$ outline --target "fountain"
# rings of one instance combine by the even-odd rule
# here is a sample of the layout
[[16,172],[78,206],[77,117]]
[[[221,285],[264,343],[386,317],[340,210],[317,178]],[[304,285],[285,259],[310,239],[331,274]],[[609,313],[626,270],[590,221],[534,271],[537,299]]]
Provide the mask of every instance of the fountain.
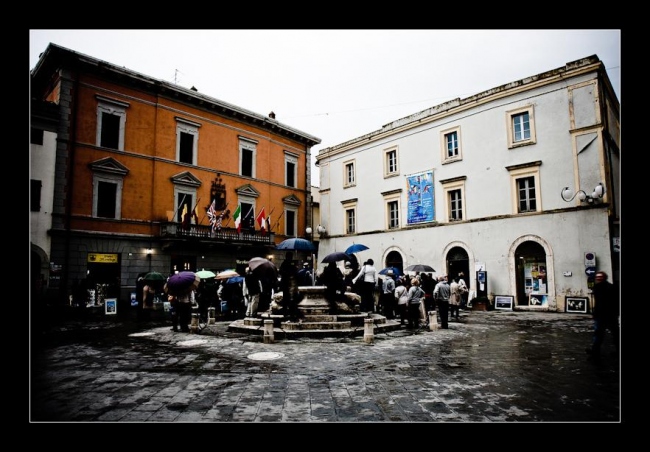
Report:
[[303,299],[298,303],[298,308],[301,314],[300,322],[289,322],[287,316],[277,313],[282,297],[281,293],[275,295],[270,311],[259,313],[254,317],[248,317],[232,322],[228,327],[228,331],[243,332],[258,335],[263,335],[265,330],[264,321],[273,320],[273,337],[281,339],[286,338],[309,337],[337,337],[362,336],[367,333],[367,329],[364,325],[367,319],[371,319],[375,333],[392,331],[400,328],[400,322],[395,320],[388,320],[385,316],[374,313],[367,313],[359,312],[360,296],[351,292],[345,292],[345,301],[337,303],[338,308],[336,313],[331,313],[329,304],[324,295],[326,286],[298,286],[299,293],[303,295]]

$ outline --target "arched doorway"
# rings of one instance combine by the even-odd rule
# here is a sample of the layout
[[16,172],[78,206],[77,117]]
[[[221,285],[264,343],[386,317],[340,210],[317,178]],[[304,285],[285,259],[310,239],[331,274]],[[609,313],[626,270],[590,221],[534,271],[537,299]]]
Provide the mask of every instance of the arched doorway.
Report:
[[549,290],[548,286],[546,252],[542,245],[534,241],[523,241],[517,248],[515,252],[517,305],[529,305],[529,295],[532,293],[548,294]]
[[449,251],[447,255],[447,268],[443,270],[439,273],[448,275],[448,279],[450,282],[453,278],[457,278],[462,273],[465,281],[469,286],[469,258],[466,250],[459,246],[454,246]]
[[[403,274],[403,268],[404,270],[402,254],[398,251],[393,250],[389,252],[386,256],[385,263],[385,267],[393,267],[397,268],[400,272],[400,274]],[[380,270],[382,269],[377,269]]]

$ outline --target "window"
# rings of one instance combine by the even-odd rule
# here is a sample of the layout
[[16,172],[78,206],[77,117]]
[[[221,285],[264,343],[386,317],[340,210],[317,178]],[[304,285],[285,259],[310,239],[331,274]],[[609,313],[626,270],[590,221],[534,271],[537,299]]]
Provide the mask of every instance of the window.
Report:
[[38,180],[30,179],[30,211],[35,212],[39,212],[41,208],[40,204],[41,202],[41,197],[42,181]]
[[297,172],[298,156],[293,154],[285,153],[285,177],[286,185],[290,187],[295,188],[297,179]]
[[123,189],[123,179],[127,175],[129,170],[117,160],[109,157],[93,162],[89,165],[93,173],[93,197],[92,216],[98,218],[103,218],[121,220],[121,205]]
[[506,168],[510,171],[512,187],[513,211],[517,213],[540,212],[542,207],[541,202],[539,180],[539,168],[541,161],[529,163]]
[[256,173],[255,169],[256,151],[256,147],[257,143],[254,141],[240,136],[239,144],[240,152],[240,175],[254,178]]
[[394,176],[399,174],[399,170],[397,154],[397,148],[392,148],[384,151],[384,177]]
[[398,201],[391,201],[387,203],[388,219],[388,229],[394,229],[399,228],[399,205]]
[[442,185],[446,203],[446,222],[461,221],[466,218],[464,204],[464,197],[466,176],[462,176],[455,178],[440,181]]
[[535,144],[536,142],[536,137],[533,110],[532,106],[522,108],[507,112],[508,129],[508,147],[512,148],[524,145]]
[[517,179],[519,209],[519,213],[526,212],[536,211],[535,182],[534,177],[525,177]]
[[44,139],[44,130],[32,127],[31,129],[30,142],[32,144],[43,145]]
[[356,209],[354,208],[349,208],[345,210],[346,226],[346,233],[349,234],[354,234],[356,231]]
[[296,210],[290,209],[285,209],[285,235],[291,237],[296,237],[297,225],[297,214]]
[[441,133],[442,162],[456,161],[462,159],[462,155],[460,141],[460,127],[455,127],[455,128],[443,130]]
[[241,227],[243,231],[254,232],[255,230],[255,206],[253,203],[240,201],[241,211]]
[[121,206],[122,182],[122,177],[116,177],[104,174],[95,174],[93,178],[93,217],[113,219],[121,219]]
[[200,124],[189,121],[180,117],[176,117],[177,124],[176,131],[177,140],[176,141],[176,158],[178,162],[195,165],[197,164],[198,135],[199,135],[198,131]]
[[98,100],[97,115],[97,124],[96,145],[107,148],[116,149],[122,151],[124,150],[124,137],[126,118],[126,109],[130,104],[99,96],[95,96]]
[[385,206],[385,220],[384,229],[398,229],[400,226],[400,202],[401,190],[399,189],[388,192],[381,194],[384,198]]
[[344,187],[347,187],[355,185],[355,165],[354,161],[344,162]]

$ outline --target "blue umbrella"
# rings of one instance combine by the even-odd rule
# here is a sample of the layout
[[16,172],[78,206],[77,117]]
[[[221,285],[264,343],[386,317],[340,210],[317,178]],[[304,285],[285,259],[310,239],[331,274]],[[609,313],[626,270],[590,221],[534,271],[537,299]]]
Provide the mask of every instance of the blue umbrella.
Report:
[[314,245],[308,240],[300,238],[291,238],[283,241],[275,247],[279,250],[286,250],[309,251],[315,251]]
[[403,275],[402,274],[400,270],[398,268],[394,267],[388,267],[379,271],[378,273],[382,275],[386,275],[390,269],[391,270],[392,270],[394,274],[395,277],[399,277]]
[[365,245],[361,244],[354,244],[350,246],[344,252],[348,254],[355,253],[369,249],[370,248]]
[[244,277],[238,276],[236,277],[232,277],[226,280],[226,284],[233,284],[240,283],[244,281]]

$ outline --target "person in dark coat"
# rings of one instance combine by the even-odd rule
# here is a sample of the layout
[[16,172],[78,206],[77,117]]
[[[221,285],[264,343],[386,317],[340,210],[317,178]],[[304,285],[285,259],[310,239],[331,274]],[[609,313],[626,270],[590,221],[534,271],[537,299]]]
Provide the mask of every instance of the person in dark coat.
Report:
[[613,284],[608,281],[608,275],[603,271],[598,271],[595,275],[595,283],[592,290],[594,297],[594,306],[592,312],[594,330],[592,340],[592,345],[585,350],[590,355],[590,359],[599,360],[601,351],[601,347],[605,339],[607,329],[611,332],[616,356],[618,356],[619,350],[619,296],[617,288]]
[[289,320],[293,322],[297,321],[299,316],[298,303],[299,303],[298,280],[298,269],[296,265],[293,261],[293,252],[287,252],[286,257],[279,269],[280,277],[280,288],[283,293],[283,300],[282,302],[284,314],[289,316]]
[[330,262],[321,275],[321,283],[326,286],[324,294],[325,298],[330,305],[330,313],[335,314],[338,308],[337,302],[341,300],[345,291],[344,283],[344,276],[342,272],[335,262]]

